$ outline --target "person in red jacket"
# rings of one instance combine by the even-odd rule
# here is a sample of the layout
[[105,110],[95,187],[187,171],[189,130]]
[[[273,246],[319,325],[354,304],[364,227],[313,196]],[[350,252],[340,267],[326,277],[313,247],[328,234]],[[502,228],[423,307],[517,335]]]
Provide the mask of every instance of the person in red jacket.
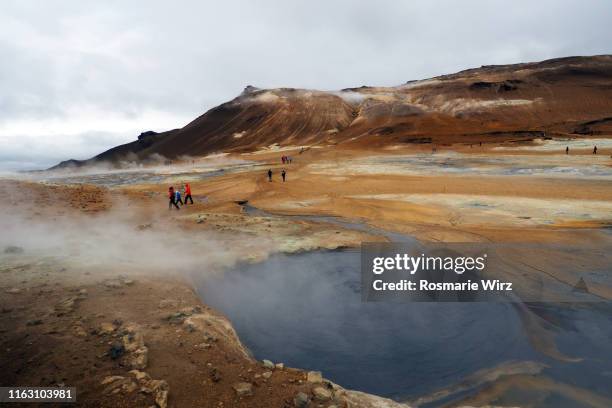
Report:
[[187,205],[189,199],[191,202],[191,204],[194,204],[192,198],[190,184],[188,183],[186,183],[184,187],[184,201],[185,205]]
[[177,209],[180,209],[175,200],[175,194],[174,187],[172,186],[170,186],[168,191],[169,203],[169,209],[171,209],[173,204]]

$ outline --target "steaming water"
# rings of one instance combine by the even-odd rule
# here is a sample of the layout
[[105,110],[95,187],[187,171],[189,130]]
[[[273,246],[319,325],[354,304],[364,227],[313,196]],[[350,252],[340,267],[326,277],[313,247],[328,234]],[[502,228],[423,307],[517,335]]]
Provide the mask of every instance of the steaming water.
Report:
[[180,180],[190,181],[209,178],[218,176],[224,173],[223,169],[214,171],[198,172],[187,172],[176,175],[169,175],[146,171],[138,172],[116,172],[95,174],[48,178],[47,181],[62,184],[89,184],[110,187],[125,185],[171,183]]
[[[356,251],[318,251],[293,255],[274,255],[263,263],[242,265],[203,282],[199,290],[205,302],[224,312],[233,323],[241,339],[258,359],[269,359],[305,369],[322,370],[325,377],[345,387],[402,400],[413,400],[443,390],[452,390],[444,400],[448,401],[477,391],[483,380],[476,380],[466,389],[453,387],[480,370],[489,369],[508,361],[538,361],[546,364],[543,374],[561,382],[575,385],[612,398],[612,391],[608,387],[612,370],[612,307],[609,302],[581,307],[530,305],[530,309],[553,327],[560,351],[572,357],[583,357],[584,361],[568,363],[552,360],[533,349],[527,337],[516,306],[506,303],[362,303],[360,292],[360,254]],[[368,229],[368,226],[331,217],[293,216],[313,221],[330,222],[354,229]],[[514,405],[533,400],[533,392],[515,392],[503,397]],[[557,407],[561,398],[563,406],[574,406],[574,402],[557,396],[542,402],[541,406]],[[247,214],[267,216],[271,214],[246,205]],[[393,234],[392,239],[397,241],[416,242],[410,237]],[[432,398],[434,406],[443,400]]]
[[86,169],[82,171],[45,172],[33,173],[29,175],[32,179],[53,184],[90,184],[108,187],[143,184],[174,184],[187,181],[194,181],[212,178],[221,175],[253,170],[260,166],[252,162],[242,161],[238,163],[198,165],[191,167],[182,166],[132,168],[123,170]]
[[300,368],[322,370],[326,377],[346,387],[392,397],[415,397],[449,385],[479,369],[507,360],[534,357],[521,331],[520,319],[508,304],[362,303],[360,296],[359,252],[318,252],[290,256],[277,255],[262,264],[249,265],[228,272],[221,278],[206,281],[202,288],[203,300],[227,314],[244,342],[257,358],[267,358]]
[[224,312],[233,323],[241,339],[259,360],[265,358],[291,366],[323,371],[325,377],[346,387],[399,399],[413,399],[453,385],[480,369],[493,367],[508,360],[544,361],[550,366],[545,373],[555,378],[606,394],[612,394],[607,386],[612,365],[612,326],[610,305],[597,312],[590,309],[560,311],[550,306],[539,311],[559,329],[559,348],[572,356],[587,357],[581,363],[558,363],[540,355],[530,345],[515,306],[504,303],[362,303],[360,296],[360,255],[354,251],[335,251],[273,256],[266,262],[241,266],[229,271],[222,276],[206,280],[199,289],[204,301]]

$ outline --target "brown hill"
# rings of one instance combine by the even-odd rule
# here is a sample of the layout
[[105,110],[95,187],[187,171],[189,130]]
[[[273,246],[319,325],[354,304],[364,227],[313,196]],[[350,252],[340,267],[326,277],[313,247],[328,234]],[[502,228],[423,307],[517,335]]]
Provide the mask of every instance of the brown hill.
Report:
[[286,88],[264,90],[249,86],[236,98],[210,110],[183,128],[161,133],[145,132],[134,142],[113,148],[85,162],[67,161],[74,165],[103,160],[114,161],[125,159],[145,160],[159,155],[169,158],[200,155],[224,151],[250,151],[273,144],[290,145],[336,144],[350,146],[372,147],[401,143],[443,143],[493,141],[558,134],[612,134],[612,55],[560,58],[541,62],[481,67],[425,80],[411,81],[396,87],[360,87],[331,92]]

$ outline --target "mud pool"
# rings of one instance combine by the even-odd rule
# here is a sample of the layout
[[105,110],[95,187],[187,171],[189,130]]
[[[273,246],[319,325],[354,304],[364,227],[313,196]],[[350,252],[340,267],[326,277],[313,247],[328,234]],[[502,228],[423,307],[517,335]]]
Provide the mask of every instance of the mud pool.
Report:
[[[388,397],[420,406],[435,406],[476,394],[491,383],[512,375],[544,376],[582,388],[605,398],[612,398],[612,389],[608,386],[612,376],[612,305],[606,302],[576,305],[491,303],[362,303],[361,298],[360,252],[355,250],[319,251],[291,255],[277,254],[262,263],[239,265],[198,285],[198,291],[204,302],[227,314],[240,338],[257,359],[269,359],[293,367],[322,371],[325,377],[345,387]],[[371,228],[367,225],[334,217],[288,216],[316,222],[329,222],[348,228],[386,235],[390,240],[411,245],[419,245],[412,237]],[[584,406],[561,392],[541,390],[543,407]],[[515,390],[499,397],[499,402],[522,404],[532,400],[534,390]],[[550,353],[533,345],[536,336],[552,337],[562,359],[550,357]],[[246,204],[245,209],[249,215],[275,216]],[[538,323],[526,325],[527,320]]]
[[[498,378],[504,375],[504,364],[510,362],[531,362],[541,368],[542,374],[612,397],[612,390],[608,387],[612,370],[612,307],[607,303],[581,307],[534,305],[522,309],[513,304],[497,303],[362,303],[360,295],[359,251],[331,251],[273,256],[263,263],[242,265],[228,271],[221,277],[209,278],[199,286],[199,292],[205,302],[226,314],[234,325],[241,339],[258,359],[270,359],[290,366],[323,371],[325,377],[343,386],[401,400],[413,401],[432,394],[439,395],[446,401],[475,392],[492,377],[485,372],[499,368]],[[585,359],[577,362],[560,362],[547,357],[532,347],[522,323],[520,313],[533,313],[555,332],[560,352]],[[456,387],[480,371],[483,378],[470,378],[470,386]],[[438,402],[436,397],[424,397],[429,403]]]

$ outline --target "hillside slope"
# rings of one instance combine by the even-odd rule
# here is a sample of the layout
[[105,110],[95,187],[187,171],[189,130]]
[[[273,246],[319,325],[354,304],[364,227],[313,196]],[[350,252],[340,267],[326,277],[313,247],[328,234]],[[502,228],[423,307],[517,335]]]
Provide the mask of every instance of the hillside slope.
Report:
[[249,86],[235,99],[209,110],[183,128],[157,134],[143,134],[137,141],[111,149],[85,162],[68,161],[73,165],[103,160],[118,161],[128,158],[142,160],[159,155],[169,158],[195,156],[224,151],[250,151],[276,143],[284,145],[336,144],[366,148],[401,143],[446,143],[507,140],[554,134],[612,134],[612,55],[589,57],[573,57],[554,59],[541,62],[481,67],[425,80],[411,81],[396,87],[360,87],[331,92],[286,88],[263,90]]

